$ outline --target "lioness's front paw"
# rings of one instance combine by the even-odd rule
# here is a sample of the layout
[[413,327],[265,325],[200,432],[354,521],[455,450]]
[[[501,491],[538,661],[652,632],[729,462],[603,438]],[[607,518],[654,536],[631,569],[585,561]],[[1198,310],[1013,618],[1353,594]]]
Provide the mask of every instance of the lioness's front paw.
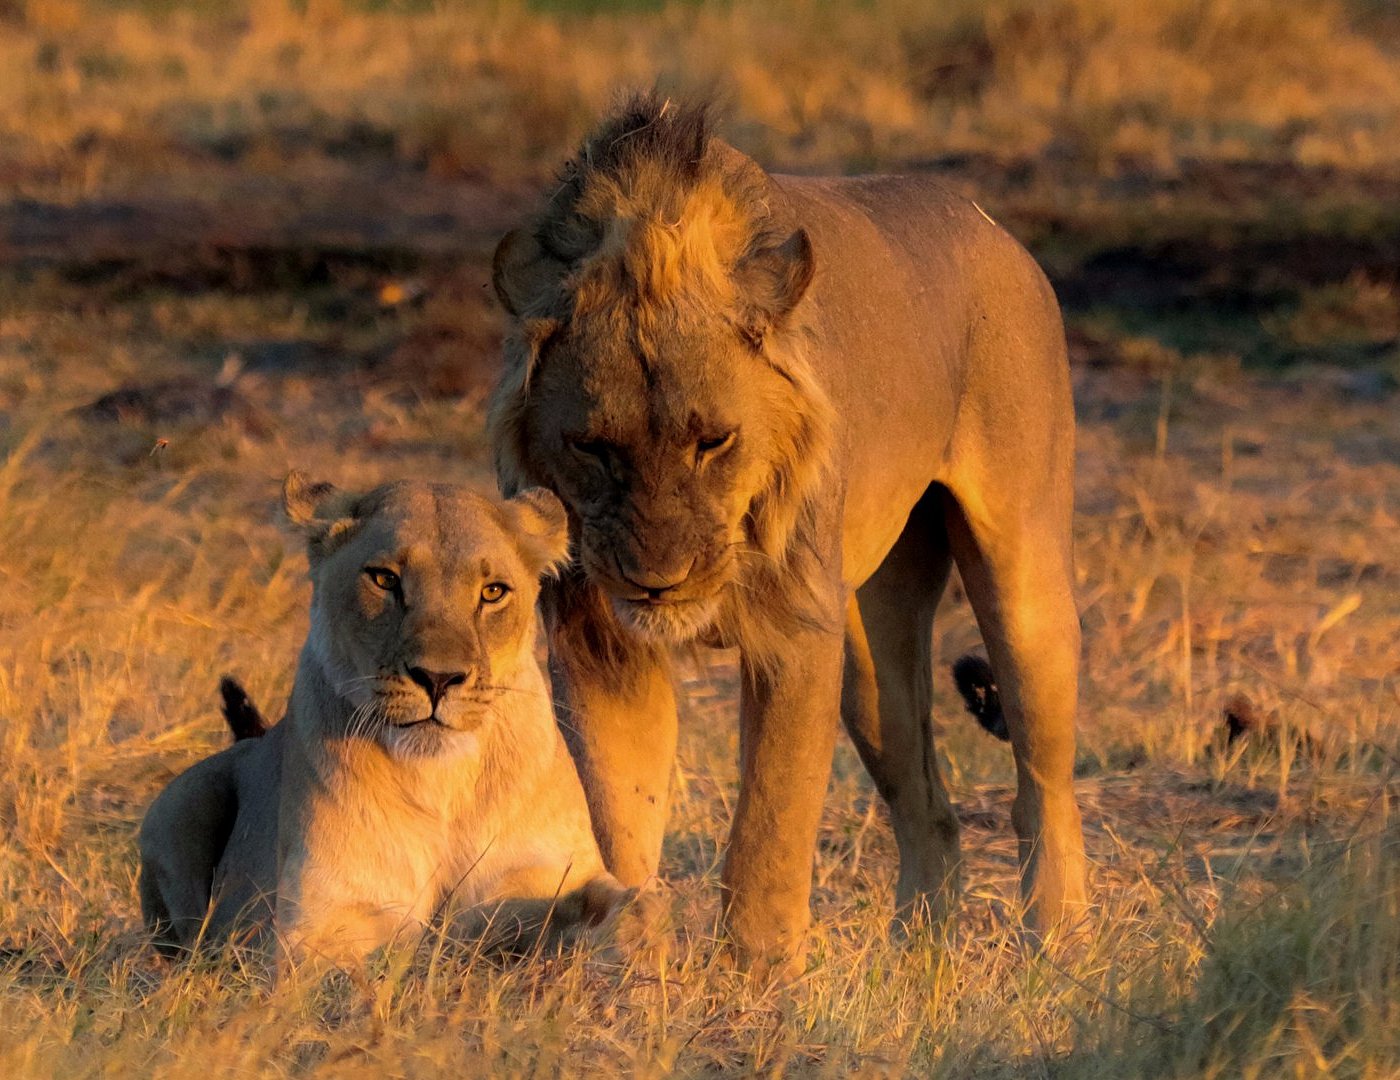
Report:
[[476,940],[486,955],[523,957],[541,949],[561,949],[586,941],[594,942],[608,939],[620,913],[635,895],[636,891],[625,889],[610,875],[603,875],[559,897],[503,900],[451,916],[455,938],[462,940]]
[[587,938],[594,941],[605,940],[615,932],[619,916],[637,897],[639,890],[624,888],[611,874],[603,874],[560,899],[550,917],[551,929],[564,940],[571,941]]

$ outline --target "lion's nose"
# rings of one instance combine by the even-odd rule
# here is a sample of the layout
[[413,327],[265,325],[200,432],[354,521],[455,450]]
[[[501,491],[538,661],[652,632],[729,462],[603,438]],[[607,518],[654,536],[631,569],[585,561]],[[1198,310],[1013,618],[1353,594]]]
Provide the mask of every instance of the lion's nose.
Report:
[[690,575],[694,565],[694,558],[681,567],[660,570],[640,569],[622,575],[629,584],[646,593],[648,599],[655,601],[663,598],[665,593],[684,583]]
[[449,672],[438,672],[419,667],[410,667],[408,671],[409,677],[426,691],[434,707],[436,707],[449,688],[467,682],[467,674],[461,671]]

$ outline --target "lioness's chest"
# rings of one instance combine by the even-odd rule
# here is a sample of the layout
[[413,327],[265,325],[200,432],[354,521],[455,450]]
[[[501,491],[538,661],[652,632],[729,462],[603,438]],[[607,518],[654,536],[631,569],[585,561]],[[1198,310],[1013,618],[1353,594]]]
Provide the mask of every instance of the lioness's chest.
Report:
[[340,879],[340,888],[367,902],[404,905],[431,910],[456,881],[470,874],[483,855],[474,838],[470,809],[448,799],[405,798],[401,791],[377,792],[349,788],[312,810],[307,830],[308,861]]

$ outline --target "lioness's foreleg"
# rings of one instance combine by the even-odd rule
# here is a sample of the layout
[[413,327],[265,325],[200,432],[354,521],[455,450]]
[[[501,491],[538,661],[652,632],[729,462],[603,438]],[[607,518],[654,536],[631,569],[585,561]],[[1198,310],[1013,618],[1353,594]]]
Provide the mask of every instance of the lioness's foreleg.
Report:
[[900,857],[896,899],[896,919],[911,922],[929,917],[939,922],[949,914],[956,896],[960,864],[958,823],[942,779],[934,747],[931,719],[932,674],[931,626],[951,566],[946,537],[936,505],[919,504],[897,543],[877,571],[848,602],[845,673],[842,696],[842,718],[880,794],[889,806]]
[[[657,872],[666,822],[677,737],[677,712],[668,656],[654,645],[620,638],[616,629],[587,608],[590,603],[604,603],[590,584],[566,581],[548,587],[544,607],[550,628],[550,671],[557,719],[581,777],[594,831],[606,868],[627,888],[641,887]],[[599,650],[599,641],[607,641],[607,649]]]
[[1073,789],[1080,628],[1073,592],[1070,523],[1067,507],[1057,506],[1053,484],[1037,495],[1041,509],[1002,507],[974,516],[954,499],[948,499],[948,528],[952,549],[994,668],[1014,750],[1018,780],[1012,815],[1019,843],[1027,924],[1041,932],[1076,921],[1085,911],[1085,859],[1080,815]]
[[789,635],[777,657],[765,657],[763,664],[742,658],[740,719],[741,785],[722,876],[725,927],[743,958],[762,963],[799,956],[810,917],[809,903],[813,856],[820,814],[828,783],[839,713],[842,639],[838,614],[833,612],[831,629],[810,629]]
[[500,883],[500,891],[508,898],[458,912],[448,911],[452,937],[478,942],[483,952],[522,955],[533,950],[569,946],[579,941],[605,935],[607,926],[636,893],[623,887],[607,872],[564,891],[558,871],[536,866],[511,875]]

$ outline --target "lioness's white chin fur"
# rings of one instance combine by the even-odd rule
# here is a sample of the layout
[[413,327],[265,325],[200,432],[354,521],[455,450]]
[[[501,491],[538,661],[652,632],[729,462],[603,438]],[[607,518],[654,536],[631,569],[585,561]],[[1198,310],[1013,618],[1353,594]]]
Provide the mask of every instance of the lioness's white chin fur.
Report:
[[444,760],[457,760],[478,757],[482,750],[481,740],[477,732],[457,730],[443,725],[409,727],[387,724],[380,729],[378,740],[390,754],[399,759],[415,759],[429,756]]

